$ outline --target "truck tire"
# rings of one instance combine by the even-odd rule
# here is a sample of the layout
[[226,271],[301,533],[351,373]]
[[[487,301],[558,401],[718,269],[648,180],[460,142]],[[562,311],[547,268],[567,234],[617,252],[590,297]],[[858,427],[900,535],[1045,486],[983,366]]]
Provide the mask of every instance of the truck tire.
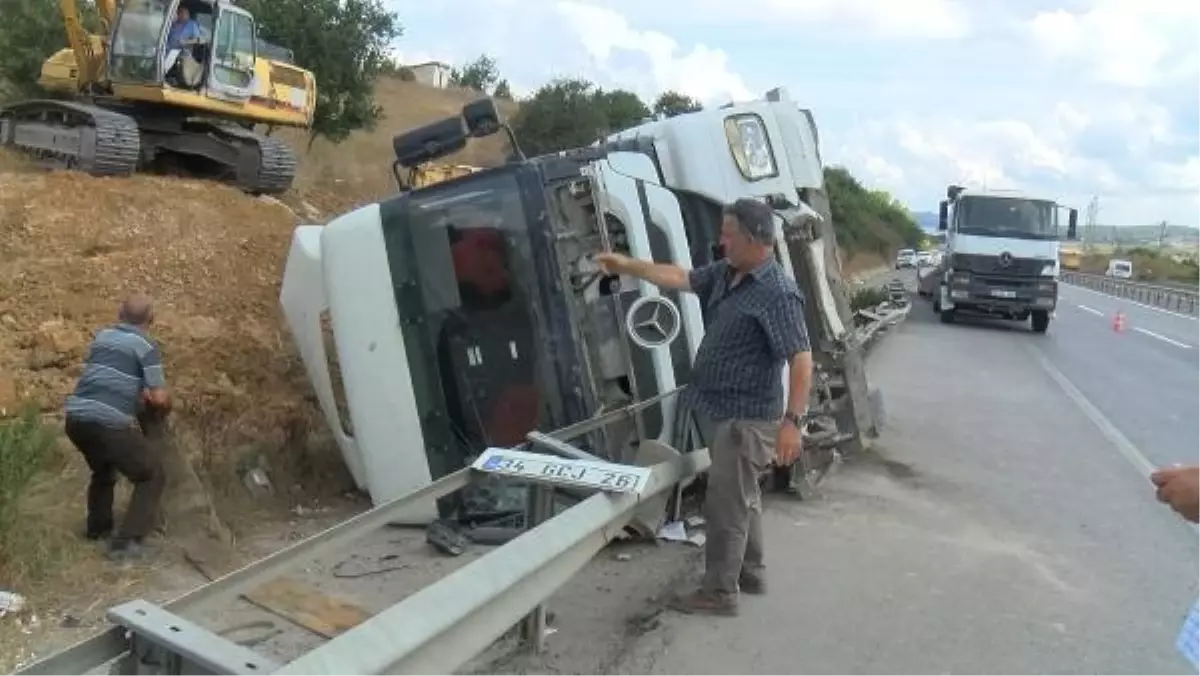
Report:
[[940,309],[938,314],[939,314],[940,323],[947,324],[953,323],[954,319],[954,310],[942,310]]
[[1040,310],[1036,310],[1031,313],[1031,323],[1033,332],[1043,334],[1047,331],[1050,321],[1050,315],[1048,311]]

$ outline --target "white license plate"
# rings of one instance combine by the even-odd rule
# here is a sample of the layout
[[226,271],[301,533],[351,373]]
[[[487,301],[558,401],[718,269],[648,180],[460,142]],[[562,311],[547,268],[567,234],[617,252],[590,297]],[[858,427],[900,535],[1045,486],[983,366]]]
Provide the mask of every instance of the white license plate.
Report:
[[991,289],[991,295],[995,297],[1011,299],[1016,297],[1016,293],[1015,291],[999,289]]
[[489,448],[472,464],[472,468],[484,472],[507,475],[545,483],[591,488],[605,492],[628,493],[640,493],[645,487],[651,471],[647,468],[611,463],[560,458],[543,454],[496,448]]

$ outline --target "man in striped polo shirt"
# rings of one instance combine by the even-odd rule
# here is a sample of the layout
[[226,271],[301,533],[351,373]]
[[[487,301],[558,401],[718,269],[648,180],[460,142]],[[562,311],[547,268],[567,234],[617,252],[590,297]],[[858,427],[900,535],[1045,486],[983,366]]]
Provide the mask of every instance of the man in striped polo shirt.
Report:
[[84,457],[92,473],[87,496],[87,538],[96,540],[109,536],[114,530],[113,503],[117,473],[124,475],[135,487],[120,530],[110,541],[109,554],[118,559],[136,557],[142,554],[142,541],[155,527],[165,479],[161,461],[137,425],[137,417],[144,404],[165,411],[169,403],[160,351],[147,332],[153,320],[153,305],[149,296],[138,294],[127,298],[119,308],[119,322],[98,332],[90,348],[85,367],[72,394],[67,398],[65,432]]

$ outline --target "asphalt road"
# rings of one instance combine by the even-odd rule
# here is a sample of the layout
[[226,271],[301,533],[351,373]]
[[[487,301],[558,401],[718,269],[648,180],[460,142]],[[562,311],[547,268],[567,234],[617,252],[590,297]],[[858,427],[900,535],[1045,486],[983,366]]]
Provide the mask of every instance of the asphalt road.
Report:
[[[738,618],[711,618],[665,614],[660,627],[627,647],[620,673],[1195,673],[1174,648],[1177,631],[1197,592],[1197,532],[1156,501],[1137,458],[1143,453],[1159,462],[1196,459],[1196,352],[1133,330],[1114,336],[1107,317],[1064,305],[1047,335],[983,324],[940,325],[925,302],[920,300],[911,317],[881,344],[867,365],[872,383],[883,391],[889,421],[875,453],[848,463],[825,483],[821,499],[800,503],[772,499],[766,515],[770,593],[764,597],[743,596]],[[1130,324],[1194,347],[1187,325],[1130,312]],[[1068,290],[1063,296],[1105,314],[1110,302]]]
[[[1200,442],[1200,347],[1200,325],[1195,318],[1169,313],[1078,287],[1064,286],[1060,294],[1060,304],[1041,351],[1154,466],[1176,463],[1195,463]],[[1117,311],[1124,315],[1125,325],[1122,333],[1112,330]]]

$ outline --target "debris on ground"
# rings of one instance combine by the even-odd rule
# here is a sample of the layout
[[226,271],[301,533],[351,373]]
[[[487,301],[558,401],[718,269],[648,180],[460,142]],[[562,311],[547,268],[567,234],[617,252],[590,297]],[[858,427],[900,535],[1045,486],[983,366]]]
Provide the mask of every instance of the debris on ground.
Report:
[[24,608],[26,604],[25,598],[21,595],[10,591],[0,591],[0,619],[11,614],[15,615],[21,612]]

